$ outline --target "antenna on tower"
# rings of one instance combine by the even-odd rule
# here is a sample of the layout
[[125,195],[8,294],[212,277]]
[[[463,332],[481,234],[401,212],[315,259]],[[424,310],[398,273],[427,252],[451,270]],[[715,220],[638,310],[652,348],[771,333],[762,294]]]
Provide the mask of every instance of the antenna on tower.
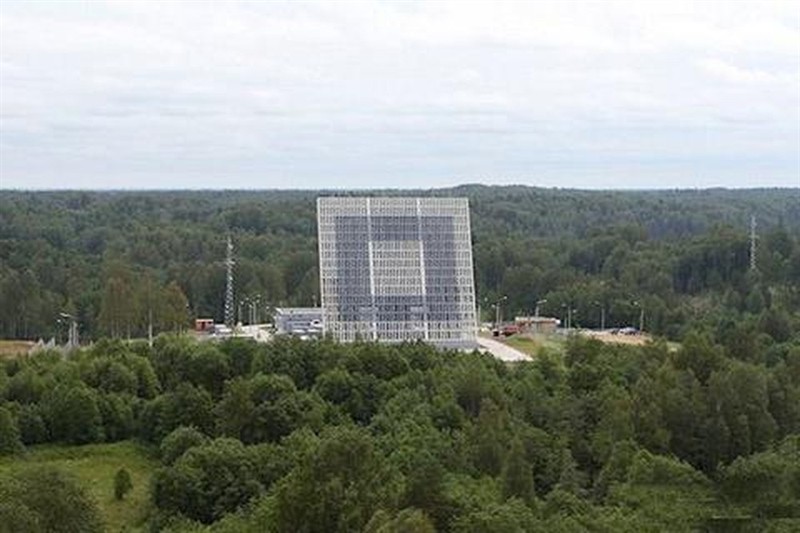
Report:
[[225,264],[226,264],[226,291],[225,296],[224,319],[225,324],[229,327],[234,327],[234,278],[233,269],[235,262],[233,256],[233,246],[230,234],[227,238],[227,252]]
[[757,243],[757,239],[756,228],[757,224],[755,215],[752,215],[750,225],[750,269],[754,271],[757,269],[756,257]]

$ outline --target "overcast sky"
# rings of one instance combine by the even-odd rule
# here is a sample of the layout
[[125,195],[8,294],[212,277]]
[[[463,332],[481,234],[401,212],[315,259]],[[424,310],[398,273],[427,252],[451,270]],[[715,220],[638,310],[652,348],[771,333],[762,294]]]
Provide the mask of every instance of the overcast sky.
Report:
[[435,187],[477,182],[589,188],[632,188],[800,186],[800,1],[614,2],[401,2],[240,3],[188,2],[3,2],[0,6],[0,188],[338,188]]

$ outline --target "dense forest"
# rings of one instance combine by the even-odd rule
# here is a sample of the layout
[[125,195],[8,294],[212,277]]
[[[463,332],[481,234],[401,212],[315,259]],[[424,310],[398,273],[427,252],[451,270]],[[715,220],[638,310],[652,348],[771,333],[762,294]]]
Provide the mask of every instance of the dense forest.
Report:
[[[729,329],[732,320],[752,333],[767,333],[779,341],[786,338],[800,306],[800,189],[601,192],[470,185],[431,191],[373,191],[368,194],[422,194],[467,196],[471,205],[477,288],[484,319],[490,316],[489,304],[508,295],[506,316],[532,312],[538,300],[546,300],[540,312],[562,318],[568,309],[575,309],[573,323],[581,327],[598,327],[604,310],[608,326],[636,325],[643,310],[645,330],[679,340],[691,329]],[[65,335],[61,312],[77,317],[82,339],[142,336],[152,315],[157,331],[180,329],[192,316],[223,318],[225,240],[230,234],[236,246],[236,289],[240,300],[258,295],[266,307],[284,305],[312,305],[317,298],[315,198],[324,191],[128,192],[1,192],[0,206],[0,338],[46,338]],[[755,216],[758,223],[757,270],[750,270],[750,216]]]
[[[0,531],[102,531],[107,517],[73,472],[30,460],[39,451],[137,443],[155,466],[133,477],[124,467],[104,480],[92,474],[90,486],[106,483],[115,500],[123,501],[132,488],[144,494],[144,515],[125,523],[126,530],[193,532],[575,532],[800,531],[800,190],[603,192],[467,186],[430,193],[470,197],[478,295],[486,319],[492,302],[507,295],[507,314],[529,313],[540,300],[542,313],[560,317],[570,308],[579,327],[598,327],[604,310],[607,326],[637,325],[642,312],[655,340],[643,346],[605,344],[570,333],[559,345],[541,345],[530,362],[505,363],[482,354],[441,351],[422,344],[387,345],[278,338],[264,345],[238,338],[204,343],[180,333],[192,316],[222,317],[225,241],[230,234],[237,248],[236,280],[239,298],[259,296],[270,306],[314,303],[317,288],[314,192],[0,192],[0,338],[64,337],[59,313],[75,315],[88,345],[67,354],[53,350],[0,360]],[[750,268],[750,216],[758,221],[756,268]],[[159,334],[152,346],[140,339],[152,313]]]
[[[220,343],[198,343],[187,336],[160,336],[152,348],[144,341],[102,340],[65,358],[56,352],[3,361],[0,371],[0,452],[24,459],[26,451],[46,442],[72,445],[136,438],[154,448],[161,465],[152,476],[146,525],[149,530],[228,532],[488,532],[797,531],[800,526],[800,336],[793,340],[743,354],[713,343],[708,336],[693,332],[676,352],[660,341],[646,346],[614,346],[573,336],[561,354],[542,349],[531,362],[507,364],[478,353],[442,352],[423,344],[385,345],[280,339],[264,345],[238,338]],[[0,476],[0,531],[100,531],[104,527],[95,505],[65,471],[33,466]],[[114,491],[128,487],[124,473]]]

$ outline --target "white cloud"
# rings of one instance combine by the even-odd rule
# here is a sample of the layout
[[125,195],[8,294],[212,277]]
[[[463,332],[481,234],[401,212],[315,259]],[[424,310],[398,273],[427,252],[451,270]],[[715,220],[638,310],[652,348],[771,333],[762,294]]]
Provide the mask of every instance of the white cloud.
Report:
[[698,66],[713,76],[728,82],[737,83],[767,83],[780,81],[778,76],[758,69],[753,69],[743,68],[715,58],[707,58],[698,61]]
[[[798,2],[649,2],[404,2],[288,3],[132,2],[2,2],[0,15],[0,186],[62,187],[76,184],[108,186],[212,186],[226,175],[225,186],[297,186],[301,177],[308,186],[386,186],[402,176],[404,186],[426,186],[482,176],[495,180],[605,186],[621,182],[619,176],[636,176],[638,186],[659,185],[640,172],[643,159],[683,161],[653,174],[671,173],[677,186],[684,175],[704,174],[725,185],[798,184],[800,171],[800,10]],[[756,184],[751,170],[766,162],[771,170]]]

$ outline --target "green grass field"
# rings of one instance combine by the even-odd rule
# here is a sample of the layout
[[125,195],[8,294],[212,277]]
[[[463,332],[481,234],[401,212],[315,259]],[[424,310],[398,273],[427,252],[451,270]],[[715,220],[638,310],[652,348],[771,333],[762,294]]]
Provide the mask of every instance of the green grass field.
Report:
[[544,348],[555,353],[562,353],[564,349],[566,339],[562,336],[556,335],[536,335],[532,337],[526,336],[516,335],[506,338],[500,340],[509,346],[532,356],[536,356],[540,349]]
[[[30,447],[23,456],[0,458],[0,473],[8,472],[27,464],[47,464],[60,468],[76,477],[96,502],[103,516],[107,532],[136,531],[142,526],[148,512],[150,481],[158,462],[148,449],[129,441],[110,444],[99,444],[80,446],[65,446],[49,445]],[[113,492],[113,478],[118,469],[125,467],[129,472],[133,482],[133,490],[121,501],[114,500]]]

